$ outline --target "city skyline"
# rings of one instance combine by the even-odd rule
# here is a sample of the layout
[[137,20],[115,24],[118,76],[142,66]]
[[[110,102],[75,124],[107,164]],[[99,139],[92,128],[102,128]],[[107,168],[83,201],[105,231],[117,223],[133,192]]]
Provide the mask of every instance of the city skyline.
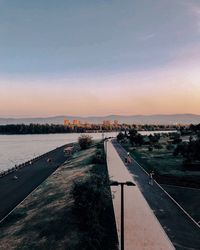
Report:
[[65,115],[90,116],[95,115],[102,116],[111,114],[126,115],[176,114],[181,113],[200,114],[200,76],[199,72],[200,64],[199,58],[200,52],[200,5],[198,1],[162,0],[158,2],[144,0],[129,1],[83,1],[60,1],[56,3],[52,1],[39,1],[29,2],[22,0],[9,1],[0,1],[0,117],[43,117],[59,115]]

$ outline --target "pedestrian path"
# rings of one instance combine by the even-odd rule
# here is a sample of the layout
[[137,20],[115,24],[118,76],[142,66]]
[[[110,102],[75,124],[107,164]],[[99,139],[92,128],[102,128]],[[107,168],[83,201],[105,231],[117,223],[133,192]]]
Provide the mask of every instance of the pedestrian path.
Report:
[[[137,186],[124,186],[124,224],[125,222],[124,234],[125,250],[170,250],[174,248],[171,242],[160,224],[147,203],[142,194]],[[125,182],[128,181],[134,181],[132,176],[127,169],[117,152],[113,145],[110,141],[107,141],[105,146],[107,153],[107,161],[109,176],[111,181]],[[113,201],[114,211],[118,234],[120,238],[120,217],[121,213],[120,209],[121,199],[120,186],[112,186],[111,189],[113,197]]]

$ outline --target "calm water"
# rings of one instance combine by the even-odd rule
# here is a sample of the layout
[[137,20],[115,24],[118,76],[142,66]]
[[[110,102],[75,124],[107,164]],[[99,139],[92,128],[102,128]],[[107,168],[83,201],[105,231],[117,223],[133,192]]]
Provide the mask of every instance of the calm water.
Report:
[[[0,172],[9,168],[12,168],[15,164],[19,164],[29,160],[34,157],[42,154],[65,144],[73,142],[76,142],[80,134],[76,133],[71,133],[69,134],[57,134],[35,135],[0,135]],[[90,135],[95,139],[102,139],[102,133],[91,133]],[[105,136],[109,137],[110,136],[116,136],[119,132],[112,132],[110,133],[105,133]],[[141,134],[148,135],[153,132],[142,131]],[[161,130],[156,132],[162,132]]]
[[[79,133],[71,133],[69,134],[56,134],[34,135],[0,135],[0,172],[9,168],[12,168],[15,164],[19,164],[29,160],[34,157],[42,154],[65,144],[78,141]],[[94,139],[102,139],[102,133],[89,133]],[[105,133],[106,137],[112,136],[116,136],[118,132],[114,132],[110,133]]]

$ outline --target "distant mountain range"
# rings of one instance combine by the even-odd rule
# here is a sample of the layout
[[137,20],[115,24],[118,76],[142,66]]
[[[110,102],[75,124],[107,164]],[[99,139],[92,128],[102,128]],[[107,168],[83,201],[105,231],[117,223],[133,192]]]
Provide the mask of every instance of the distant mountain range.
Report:
[[86,122],[98,124],[103,122],[105,120],[118,120],[120,124],[121,123],[134,124],[175,124],[179,123],[184,124],[196,124],[200,123],[200,115],[190,114],[179,114],[165,115],[159,114],[161,115],[136,115],[126,116],[120,115],[98,116],[90,116],[86,117],[74,116],[59,116],[40,118],[0,118],[0,125],[13,124],[28,124],[32,123],[43,124],[63,124],[65,119],[72,121],[76,119],[82,122]]

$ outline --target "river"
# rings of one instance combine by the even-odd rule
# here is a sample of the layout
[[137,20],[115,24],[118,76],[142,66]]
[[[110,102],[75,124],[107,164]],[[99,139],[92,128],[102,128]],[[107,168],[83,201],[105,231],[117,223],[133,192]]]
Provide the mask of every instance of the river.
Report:
[[[0,172],[12,168],[15,164],[17,165],[31,159],[32,158],[38,156],[58,147],[68,143],[76,142],[81,134],[77,133],[71,133],[67,134],[52,134],[20,135],[0,135]],[[90,133],[93,139],[102,139],[102,133]],[[139,132],[144,135],[148,135],[151,133],[161,133],[167,131],[158,131],[154,132],[146,131]],[[106,138],[111,136],[114,137],[119,133],[117,132],[111,132],[109,133],[104,133]]]

